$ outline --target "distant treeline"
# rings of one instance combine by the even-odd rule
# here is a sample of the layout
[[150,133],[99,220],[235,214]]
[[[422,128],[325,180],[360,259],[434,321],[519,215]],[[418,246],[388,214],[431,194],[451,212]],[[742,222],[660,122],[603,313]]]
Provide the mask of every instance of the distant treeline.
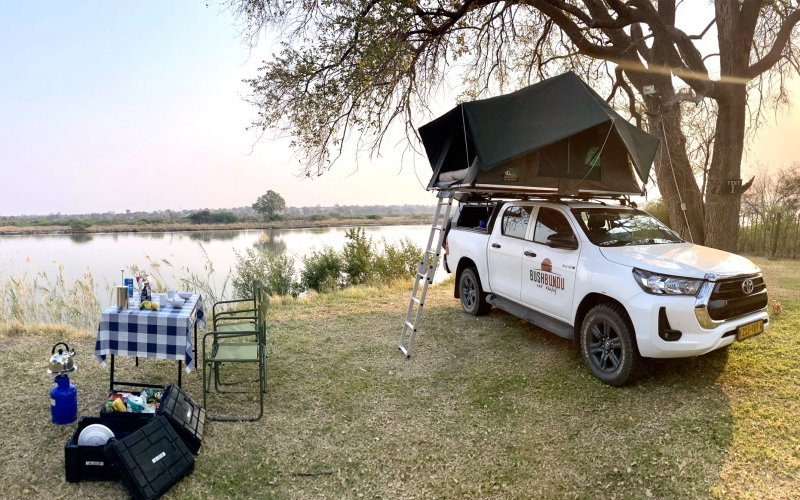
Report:
[[[70,226],[76,230],[86,229],[92,226],[159,224],[178,224],[183,223],[210,224],[223,224],[243,222],[256,222],[264,220],[251,206],[225,209],[169,210],[150,211],[127,211],[123,213],[110,212],[79,214],[62,214],[7,216],[0,215],[0,226]],[[428,217],[434,213],[436,206],[418,205],[333,205],[335,206],[287,207],[280,218],[287,220],[305,220],[314,221],[349,218],[378,220],[385,216]]]

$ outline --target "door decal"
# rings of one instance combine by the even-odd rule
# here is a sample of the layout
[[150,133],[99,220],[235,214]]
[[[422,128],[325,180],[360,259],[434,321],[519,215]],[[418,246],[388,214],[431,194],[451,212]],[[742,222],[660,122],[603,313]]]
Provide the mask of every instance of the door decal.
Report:
[[552,263],[549,258],[545,258],[541,264],[541,270],[530,269],[530,280],[536,283],[537,288],[543,289],[555,294],[565,289],[565,281],[563,277],[557,274],[552,272]]

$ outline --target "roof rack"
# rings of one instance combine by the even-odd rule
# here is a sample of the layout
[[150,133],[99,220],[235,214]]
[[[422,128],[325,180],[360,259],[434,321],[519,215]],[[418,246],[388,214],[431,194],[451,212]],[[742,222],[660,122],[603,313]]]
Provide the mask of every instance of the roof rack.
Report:
[[557,189],[527,187],[484,185],[454,185],[447,189],[455,191],[454,198],[460,202],[472,202],[491,201],[504,199],[523,200],[531,200],[535,199],[555,202],[570,201],[611,200],[618,201],[621,205],[636,206],[630,199],[630,193],[623,193],[599,191],[588,191],[580,190],[576,193],[560,193]]

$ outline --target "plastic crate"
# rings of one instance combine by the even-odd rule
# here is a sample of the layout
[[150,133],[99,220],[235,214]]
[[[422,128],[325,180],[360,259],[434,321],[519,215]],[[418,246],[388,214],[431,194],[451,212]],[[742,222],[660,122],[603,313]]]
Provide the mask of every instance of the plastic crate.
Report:
[[[101,408],[101,415],[106,415],[112,419],[125,419],[143,415],[151,419],[156,415],[162,415],[166,416],[179,435],[192,453],[197,455],[201,446],[203,430],[205,422],[205,410],[197,404],[179,387],[175,385],[169,385],[164,389],[160,404],[155,414],[151,413],[137,413],[108,411],[104,404]],[[139,395],[138,391],[131,394]]]
[[75,483],[82,481],[107,481],[119,479],[116,471],[109,461],[105,457],[103,446],[78,446],[78,438],[82,430],[90,424],[103,424],[113,431],[116,439],[123,439],[152,421],[152,414],[132,414],[130,418],[123,419],[107,418],[103,416],[97,417],[84,417],[80,419],[77,430],[65,445],[65,477],[68,482]]
[[193,471],[195,462],[193,456],[165,416],[157,416],[148,424],[121,440],[110,440],[104,448],[105,455],[115,468],[120,480],[134,499],[153,499],[162,495],[176,484],[184,477]]
[[205,410],[189,398],[187,394],[180,388],[174,385],[170,385],[165,390],[160,405],[155,414],[166,416],[179,435],[192,453],[197,455],[201,446],[203,430],[205,421]]

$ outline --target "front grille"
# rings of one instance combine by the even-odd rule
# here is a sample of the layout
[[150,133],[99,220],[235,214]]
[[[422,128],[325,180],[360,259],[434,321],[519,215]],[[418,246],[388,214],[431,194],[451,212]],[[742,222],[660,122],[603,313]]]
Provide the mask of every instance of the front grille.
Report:
[[[724,320],[741,316],[760,310],[766,307],[768,303],[767,292],[763,278],[760,274],[723,280],[715,283],[707,308],[709,316],[714,320]],[[753,283],[753,291],[749,294],[745,294],[742,288],[742,284],[745,279],[751,279]]]

